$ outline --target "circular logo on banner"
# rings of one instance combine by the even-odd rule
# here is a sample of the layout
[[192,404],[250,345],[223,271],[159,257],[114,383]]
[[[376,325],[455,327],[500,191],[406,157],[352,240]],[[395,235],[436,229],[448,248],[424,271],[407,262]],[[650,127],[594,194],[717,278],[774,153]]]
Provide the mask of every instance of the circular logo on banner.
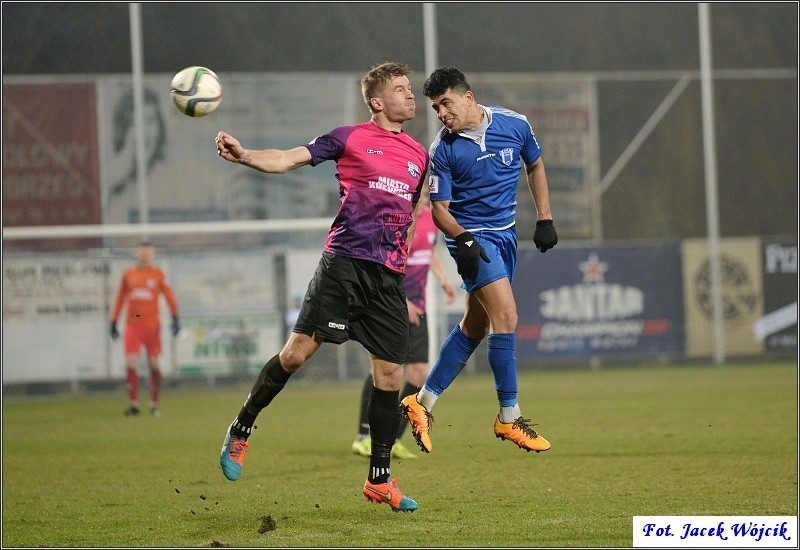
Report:
[[[755,313],[758,303],[759,295],[752,278],[743,263],[734,258],[720,254],[720,276],[722,311],[723,320],[728,323],[736,324],[749,318]],[[694,278],[695,298],[699,308],[708,319],[713,319],[713,306],[710,257],[699,266]]]

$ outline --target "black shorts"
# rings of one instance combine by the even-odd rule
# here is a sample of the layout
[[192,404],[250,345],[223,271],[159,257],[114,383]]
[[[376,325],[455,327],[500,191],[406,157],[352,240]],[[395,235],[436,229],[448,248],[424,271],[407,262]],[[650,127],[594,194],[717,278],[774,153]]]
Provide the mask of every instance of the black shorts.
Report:
[[293,332],[318,336],[325,342],[340,344],[350,339],[355,340],[380,359],[400,364],[404,362],[408,345],[409,327],[405,293],[402,282],[403,276],[375,262],[344,257],[324,252],[309,285]]
[[429,340],[427,315],[424,314],[420,316],[420,324],[417,326],[409,323],[409,339],[408,348],[406,356],[406,363],[427,363],[429,359]]

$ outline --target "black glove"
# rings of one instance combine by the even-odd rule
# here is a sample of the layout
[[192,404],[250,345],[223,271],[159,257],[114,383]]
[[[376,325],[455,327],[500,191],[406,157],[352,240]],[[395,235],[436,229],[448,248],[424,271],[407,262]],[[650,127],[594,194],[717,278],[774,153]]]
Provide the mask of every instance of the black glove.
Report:
[[115,340],[119,337],[119,333],[117,327],[117,322],[115,321],[111,321],[110,324],[110,334],[111,338]]
[[180,331],[180,327],[179,318],[178,316],[173,316],[172,319],[171,327],[171,331],[173,336],[177,336],[178,335]]
[[481,258],[484,262],[489,263],[490,259],[481,246],[470,232],[466,231],[454,238],[457,245],[457,272],[466,280],[474,280],[478,276]]
[[537,221],[533,239],[537,249],[543,253],[557,245],[558,239],[552,220],[540,220]]

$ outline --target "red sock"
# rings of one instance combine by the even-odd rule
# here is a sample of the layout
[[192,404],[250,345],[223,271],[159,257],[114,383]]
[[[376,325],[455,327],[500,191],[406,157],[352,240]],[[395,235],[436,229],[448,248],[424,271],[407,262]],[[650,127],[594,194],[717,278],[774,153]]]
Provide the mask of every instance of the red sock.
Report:
[[133,402],[136,402],[138,399],[138,375],[136,369],[131,369],[127,369],[126,387],[129,399]]

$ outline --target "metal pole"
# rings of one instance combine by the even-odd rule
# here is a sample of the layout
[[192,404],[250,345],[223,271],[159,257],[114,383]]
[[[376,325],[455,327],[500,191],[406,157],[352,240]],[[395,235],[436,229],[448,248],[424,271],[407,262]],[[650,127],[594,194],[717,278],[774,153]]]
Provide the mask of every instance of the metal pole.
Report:
[[[145,150],[143,113],[144,99],[142,79],[143,70],[142,53],[141,18],[141,7],[139,3],[129,3],[130,23],[132,67],[134,129],[135,141],[135,151],[137,182],[139,198],[139,224],[149,224],[149,212],[146,173],[146,154]],[[141,236],[144,240],[148,236],[143,232]]]
[[[426,313],[428,320],[429,352],[429,358],[432,363],[437,356],[441,344],[440,339],[441,327],[445,322],[442,312],[442,293],[431,289],[439,289],[439,283],[433,273],[429,270],[426,288],[427,299],[426,304]],[[429,76],[438,66],[438,45],[436,15],[436,3],[425,2],[423,7],[424,50],[425,64],[425,77]],[[433,141],[434,137],[441,126],[438,120],[429,107],[427,99],[422,96],[420,102],[424,107],[423,111],[426,117],[428,145]]]
[[719,252],[719,220],[717,186],[717,174],[713,94],[712,56],[710,21],[710,7],[708,3],[699,3],[698,8],[702,104],[705,184],[707,227],[709,250],[713,318],[714,340],[713,360],[717,364],[723,364],[725,360],[724,333],[723,328],[721,287],[721,276]]
[[[435,3],[425,2],[423,8],[424,44],[425,72],[426,78],[437,68],[438,62],[438,40],[436,14],[436,7]],[[424,111],[426,114],[428,145],[431,143],[436,133],[440,127],[440,123],[429,107],[426,102]]]

